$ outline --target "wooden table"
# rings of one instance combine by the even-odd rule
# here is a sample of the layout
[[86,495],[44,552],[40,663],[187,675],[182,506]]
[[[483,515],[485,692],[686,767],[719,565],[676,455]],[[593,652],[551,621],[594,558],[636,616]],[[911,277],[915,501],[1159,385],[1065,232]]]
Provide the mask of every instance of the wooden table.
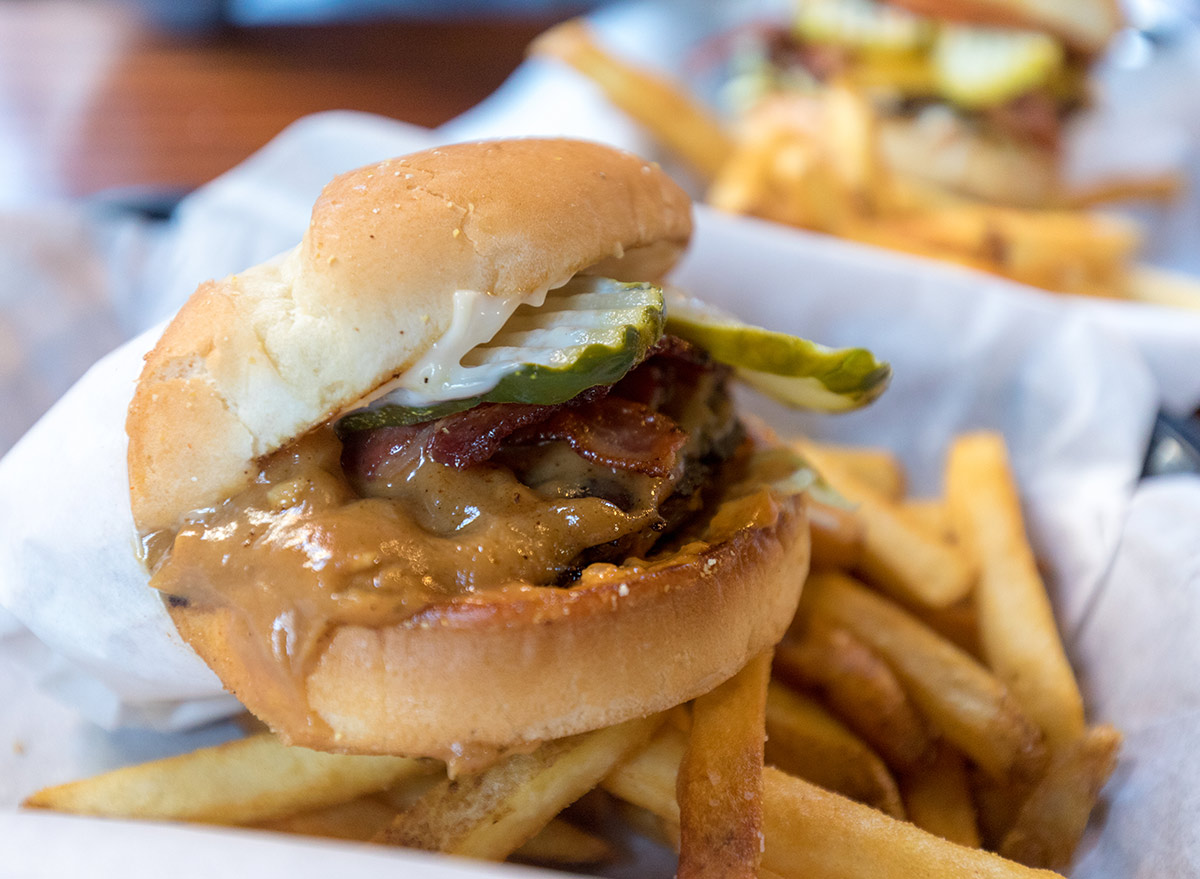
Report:
[[426,126],[438,125],[469,108],[490,94],[521,61],[525,44],[553,21],[387,22],[304,27],[228,28],[205,34],[166,33],[141,20],[131,7],[93,0],[9,0],[0,3],[0,206],[29,204],[51,197],[76,197],[130,184],[191,189],[239,162],[300,116],[327,109],[352,109],[374,112]]

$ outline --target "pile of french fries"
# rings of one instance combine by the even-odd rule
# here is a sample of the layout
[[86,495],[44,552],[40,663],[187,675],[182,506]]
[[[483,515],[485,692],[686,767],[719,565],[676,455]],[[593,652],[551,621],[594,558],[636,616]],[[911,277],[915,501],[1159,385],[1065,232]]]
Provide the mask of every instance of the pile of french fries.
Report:
[[707,200],[716,207],[921,256],[961,264],[1051,291],[1133,299],[1200,309],[1200,285],[1139,267],[1134,262],[1142,238],[1136,226],[1125,219],[1084,210],[1104,202],[1141,198],[1171,198],[1180,186],[1174,177],[1126,181],[1085,191],[1063,191],[1050,208],[1017,208],[971,199],[897,172],[880,159],[881,121],[862,86],[846,78],[815,93],[797,93],[764,98],[732,126],[725,126],[711,111],[670,81],[629,64],[595,43],[583,22],[570,21],[545,32],[530,47],[531,54],[564,62],[591,79],[612,103],[632,117],[708,186]]
[[782,643],[708,694],[662,714],[543,744],[531,753],[511,755],[475,774],[451,778],[436,760],[336,755],[283,746],[268,733],[37,792],[25,805],[91,815],[243,826],[567,868],[601,868],[618,854],[610,832],[614,819],[677,850],[682,879],[745,877],[1034,877],[1067,867],[1116,759],[1121,736],[1109,726],[1089,726],[1023,523],[1018,494],[1001,436],[980,432],[956,438],[946,462],[944,498],[907,499],[904,474],[895,457],[883,451],[795,441],[795,448],[849,504],[810,503],[814,560],[796,617]]

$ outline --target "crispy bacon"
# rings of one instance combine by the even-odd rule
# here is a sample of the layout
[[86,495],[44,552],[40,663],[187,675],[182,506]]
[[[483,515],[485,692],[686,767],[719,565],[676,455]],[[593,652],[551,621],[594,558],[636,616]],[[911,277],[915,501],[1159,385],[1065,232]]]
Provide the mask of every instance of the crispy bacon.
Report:
[[675,337],[666,336],[650,349],[647,359],[614,388],[619,396],[608,397],[614,387],[602,386],[591,388],[566,403],[551,405],[508,403],[485,404],[423,424],[379,428],[352,433],[343,439],[342,466],[346,472],[365,479],[377,478],[391,461],[421,451],[436,461],[462,470],[489,460],[506,442],[529,443],[563,439],[582,457],[607,466],[665,477],[673,468],[677,451],[687,439],[670,418],[653,411],[684,373],[705,368],[706,358],[702,351]]
[[368,479],[378,477],[384,464],[410,451],[423,450],[435,461],[463,469],[487,460],[513,432],[548,418],[561,406],[505,403],[501,404],[485,404],[429,422],[406,426],[394,426],[356,432],[346,437],[343,443],[342,464],[344,470]]
[[559,440],[567,442],[578,455],[603,466],[633,471],[656,477],[666,477],[673,471],[678,451],[687,442],[687,435],[666,415],[654,412],[644,404],[614,396],[608,396],[586,405],[562,408],[547,419],[524,429],[511,437],[514,443],[533,443]]

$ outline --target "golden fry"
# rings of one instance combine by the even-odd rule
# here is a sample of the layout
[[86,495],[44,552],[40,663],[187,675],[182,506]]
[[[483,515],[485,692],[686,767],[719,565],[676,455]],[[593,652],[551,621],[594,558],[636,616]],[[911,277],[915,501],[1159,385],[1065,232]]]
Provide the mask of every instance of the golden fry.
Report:
[[614,767],[601,783],[603,789],[622,800],[656,815],[677,833],[680,823],[680,811],[676,795],[679,765],[687,745],[687,736],[675,726],[665,725],[646,747],[636,751]]
[[1126,292],[1129,298],[1139,301],[1200,311],[1200,284],[1194,276],[1143,266],[1135,266],[1128,275]]
[[896,772],[907,772],[928,761],[933,753],[935,739],[892,670],[877,654],[844,628],[813,623],[798,641],[786,640],[777,647],[774,663],[775,672],[783,681],[818,694],[847,726],[870,745]]
[[1035,786],[1022,805],[1010,830],[998,850],[1007,857],[1029,865],[1059,869],[1068,867],[1103,786],[1115,768],[1122,737],[1113,727],[1105,725],[1088,729],[1081,738],[1055,752],[1044,776]]
[[948,508],[944,500],[939,498],[927,498],[923,499],[904,499],[899,504],[900,514],[912,525],[922,528],[930,535],[947,542],[954,542],[954,534],[950,521]]
[[909,820],[921,828],[940,837],[963,846],[980,847],[980,836],[965,764],[960,754],[948,747],[939,747],[937,757],[931,765],[901,778],[900,785]]
[[1032,869],[984,851],[958,845],[923,831],[911,823],[901,821],[768,767],[763,773],[765,846],[763,864],[771,871],[791,879],[819,876],[825,879],[911,879],[917,877],[953,879],[968,876],[978,879],[1020,879],[1038,877],[1050,879],[1058,874]]
[[717,119],[683,89],[658,76],[645,72],[614,57],[594,42],[585,24],[578,20],[572,20],[550,29],[533,41],[529,48],[530,54],[554,58],[570,65],[597,84],[610,101],[645,127],[670,150],[708,181],[715,178],[732,151],[732,142]]
[[591,789],[625,755],[646,741],[662,721],[661,714],[650,718],[633,720],[616,726],[543,744],[534,753],[511,755],[480,774],[440,782],[376,838],[377,842],[487,859],[504,860],[538,832],[566,806]]
[[850,474],[861,483],[869,487],[878,495],[894,502],[901,502],[904,498],[907,480],[903,465],[895,455],[886,449],[861,446],[853,446],[818,442],[805,438],[793,440],[794,447],[820,471],[824,471],[828,463],[839,472]]
[[916,605],[908,605],[907,609],[929,627],[968,653],[973,657],[982,661],[982,652],[979,635],[978,613],[973,596],[957,603],[943,608],[932,608]]
[[298,813],[250,825],[258,829],[301,835],[366,842],[389,825],[396,815],[396,810],[385,802],[374,796],[367,796],[343,803]]
[[616,856],[612,845],[600,837],[586,831],[563,819],[555,818],[513,853],[511,860],[547,866],[572,867],[603,864]]
[[117,770],[96,777],[38,791],[23,804],[28,807],[111,817],[221,824],[244,824],[258,822],[345,802],[384,789],[404,779],[431,772],[430,762],[399,757],[339,755],[286,746],[272,735],[262,734],[186,754]]
[[1001,682],[967,654],[888,600],[843,575],[831,572],[814,574],[805,586],[801,605],[854,633],[888,662],[919,709],[942,731],[943,735],[997,779],[1035,777],[1045,758],[1041,734]]
[[765,702],[772,657],[767,653],[754,659],[731,679],[694,701],[692,728],[678,774],[677,793],[680,815],[680,857],[677,875],[681,879],[753,879],[761,856],[763,737]]
[[1015,784],[1008,782],[1001,783],[988,776],[976,767],[971,767],[968,772],[969,782],[976,807],[976,815],[983,847],[995,851],[1013,826],[1022,803],[1032,788],[1034,779]]
[[830,567],[848,569],[855,568],[861,559],[864,530],[862,522],[853,512],[816,501],[810,498],[807,506],[811,537],[812,567]]
[[[985,852],[956,845],[882,813],[829,792],[768,766],[763,771],[764,846],[762,873],[790,879],[808,879],[817,875],[826,879],[958,879],[966,875],[980,879],[1054,879],[1058,874],[1032,869]],[[603,785],[621,797],[621,790],[636,791],[643,795],[640,804],[668,822],[679,815],[669,785],[661,782],[676,775],[686,743],[681,732],[665,728],[648,747],[638,752],[616,768]]]
[[[959,549],[926,534],[924,530],[910,525],[897,510],[894,504],[860,479],[839,460],[817,454],[810,460],[836,490],[858,505],[857,514],[864,527],[863,547],[858,567],[872,582],[910,602],[936,607],[952,605],[966,597],[974,584],[975,572]],[[806,454],[802,443],[798,451]]]
[[767,693],[765,762],[786,772],[900,818],[904,818],[904,809],[896,783],[883,761],[869,747],[816,702],[772,680]]
[[950,451],[946,472],[947,493],[955,528],[964,547],[979,559],[980,577],[976,595],[981,645],[987,662],[1032,719],[1041,727],[1051,747],[1076,741],[1085,729],[1082,697],[1064,649],[1049,600],[1026,535],[1016,487],[1009,465],[1003,438],[995,433],[974,433],[957,438]]

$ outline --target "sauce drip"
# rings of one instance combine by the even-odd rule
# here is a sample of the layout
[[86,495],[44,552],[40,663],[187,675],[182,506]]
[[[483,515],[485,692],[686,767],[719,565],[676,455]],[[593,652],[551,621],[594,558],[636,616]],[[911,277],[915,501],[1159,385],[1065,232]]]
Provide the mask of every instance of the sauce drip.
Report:
[[399,457],[377,478],[353,486],[339,465],[341,446],[330,427],[312,432],[268,459],[251,488],[213,510],[197,513],[180,528],[151,582],[176,602],[234,609],[245,621],[254,640],[270,646],[270,659],[294,677],[303,679],[332,629],[341,624],[384,626],[405,620],[432,602],[521,582],[551,585],[583,550],[649,529],[657,519],[656,506],[669,491],[673,479],[641,476],[620,505],[602,497],[580,496],[573,487],[592,466],[553,443],[527,450],[527,467],[538,472],[535,489],[520,481],[509,466],[483,465],[462,470],[430,460],[419,448]]

